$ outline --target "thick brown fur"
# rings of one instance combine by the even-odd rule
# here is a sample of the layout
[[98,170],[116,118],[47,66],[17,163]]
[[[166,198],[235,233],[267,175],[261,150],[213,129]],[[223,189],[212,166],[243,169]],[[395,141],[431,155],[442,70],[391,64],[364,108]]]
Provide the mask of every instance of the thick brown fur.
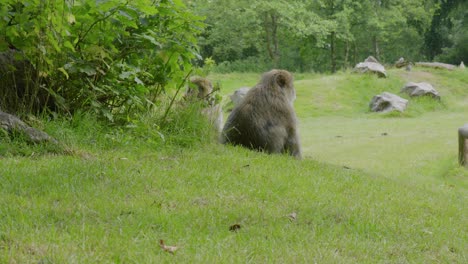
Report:
[[233,109],[224,126],[221,136],[221,143],[226,144],[240,145],[252,149],[269,153],[287,153],[297,158],[301,158],[301,152],[298,132],[297,129],[297,120],[293,105],[296,96],[293,84],[293,77],[288,71],[282,70],[272,70],[263,74],[261,81],[246,94],[244,100],[237,106]]
[[190,78],[190,83],[184,96],[185,99],[189,101],[193,100],[198,101],[203,101],[205,106],[201,111],[203,115],[205,115],[218,132],[220,132],[222,128],[223,118],[223,114],[221,104],[217,103],[215,98],[213,94],[213,86],[211,81],[205,78],[198,76],[194,76]]
[[190,78],[190,83],[186,92],[185,96],[189,98],[197,97],[199,99],[208,99],[208,96],[212,93],[213,89],[212,82],[207,79],[202,77],[196,76]]

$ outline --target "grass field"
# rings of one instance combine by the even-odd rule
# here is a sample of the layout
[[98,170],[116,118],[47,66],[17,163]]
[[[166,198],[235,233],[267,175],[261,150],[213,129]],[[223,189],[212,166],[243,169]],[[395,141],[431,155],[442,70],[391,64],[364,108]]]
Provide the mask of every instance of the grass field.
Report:
[[[44,129],[67,145],[67,155],[48,154],[33,146],[22,146],[21,156],[7,151],[19,147],[6,140],[1,141],[0,155],[0,263],[468,263],[468,170],[457,165],[457,128],[468,122],[468,71],[441,72],[416,68],[412,73],[391,69],[389,79],[378,79],[373,76],[342,73],[331,76],[308,74],[295,75],[298,98],[295,105],[300,121],[300,131],[305,159],[300,161],[281,155],[269,155],[214,143],[180,146],[151,144],[156,134],[144,138],[106,128],[85,119],[71,123],[43,122]],[[430,81],[441,94],[442,102],[411,99],[406,113],[379,114],[367,112],[371,97],[383,91],[398,93],[404,83],[410,81]],[[259,78],[258,74],[215,74],[209,77],[220,83],[224,96],[242,86],[253,86]],[[179,248],[174,255],[163,251],[159,246],[160,239]]]

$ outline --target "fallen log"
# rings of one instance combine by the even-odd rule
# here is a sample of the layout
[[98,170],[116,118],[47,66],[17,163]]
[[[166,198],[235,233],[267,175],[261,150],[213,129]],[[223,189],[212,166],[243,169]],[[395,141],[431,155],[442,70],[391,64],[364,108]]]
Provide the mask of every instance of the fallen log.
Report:
[[432,68],[441,69],[453,70],[458,67],[457,66],[450,64],[443,63],[437,62],[416,62],[415,65],[417,66],[424,67],[428,67]]

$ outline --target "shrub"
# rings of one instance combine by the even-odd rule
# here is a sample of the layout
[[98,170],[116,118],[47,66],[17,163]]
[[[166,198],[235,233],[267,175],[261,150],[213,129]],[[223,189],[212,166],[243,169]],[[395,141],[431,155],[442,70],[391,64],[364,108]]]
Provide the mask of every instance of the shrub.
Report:
[[[191,61],[197,57],[196,42],[196,35],[203,26],[199,18],[188,12],[182,0],[163,0],[159,1],[143,0],[124,1],[120,0],[99,1],[89,0],[62,1],[16,0],[5,0],[0,9],[0,17],[4,22],[0,27],[0,51],[14,49],[26,58],[34,70],[34,82],[26,87],[26,95],[16,100],[9,98],[0,102],[3,106],[8,101],[22,101],[8,106],[18,112],[37,112],[46,109],[71,114],[78,110],[83,111],[91,111],[112,121],[125,120],[139,111],[148,109],[158,100],[160,94],[176,87],[191,69]],[[44,93],[52,98],[53,107],[46,107],[42,104],[36,105],[32,103],[37,95]],[[0,92],[10,88],[0,85]]]

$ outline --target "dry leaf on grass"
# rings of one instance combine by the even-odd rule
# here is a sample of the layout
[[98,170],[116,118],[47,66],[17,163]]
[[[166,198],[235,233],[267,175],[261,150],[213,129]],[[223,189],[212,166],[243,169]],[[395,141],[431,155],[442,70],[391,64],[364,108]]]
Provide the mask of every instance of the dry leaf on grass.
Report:
[[239,230],[241,227],[239,224],[233,224],[235,225],[231,225],[229,228],[229,232],[230,231],[234,232]]
[[174,254],[175,251],[179,249],[178,248],[177,246],[171,246],[165,245],[163,240],[161,239],[159,242],[161,249],[172,254]]
[[298,213],[294,212],[286,216],[292,221],[295,221],[297,218],[297,214]]

